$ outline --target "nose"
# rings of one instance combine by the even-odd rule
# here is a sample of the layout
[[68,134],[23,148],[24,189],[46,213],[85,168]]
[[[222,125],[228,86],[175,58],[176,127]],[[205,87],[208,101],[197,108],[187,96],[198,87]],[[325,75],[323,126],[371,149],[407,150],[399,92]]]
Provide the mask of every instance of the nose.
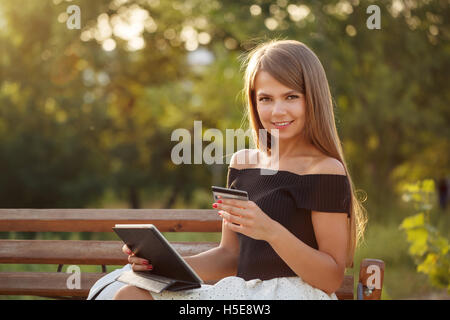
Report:
[[283,116],[286,114],[286,110],[284,105],[282,101],[278,101],[274,103],[274,106],[272,110],[272,114],[273,118],[275,118]]

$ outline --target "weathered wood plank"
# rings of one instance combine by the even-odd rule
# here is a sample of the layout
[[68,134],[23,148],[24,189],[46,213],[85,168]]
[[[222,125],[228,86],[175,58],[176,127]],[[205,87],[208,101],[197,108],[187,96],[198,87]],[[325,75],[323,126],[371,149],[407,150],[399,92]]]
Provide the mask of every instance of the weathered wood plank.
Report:
[[67,278],[73,274],[65,273],[29,272],[0,272],[0,295],[22,295],[45,296],[56,296],[61,297],[65,296],[78,297],[87,297],[90,289],[99,278],[106,274],[102,273],[82,273],[80,289],[69,289],[67,285]]
[[344,280],[341,286],[336,292],[336,296],[337,296],[339,300],[353,300],[354,298],[354,277],[351,275],[345,275]]
[[221,218],[217,215],[216,210],[204,209],[0,209],[0,231],[19,231],[42,232],[51,231],[74,232],[112,232],[112,228],[116,224],[153,224],[162,232],[221,232]]
[[[90,289],[97,280],[105,274],[101,273],[82,273],[81,280],[81,289],[67,289],[67,278],[72,274],[60,273],[28,272],[0,272],[0,295],[26,295],[49,296],[64,296],[87,297]],[[343,284],[343,286],[335,293],[339,300],[353,299],[353,276],[346,275]]]
[[[121,251],[123,244],[121,241],[98,241],[76,240],[0,240],[0,263],[52,264],[108,265],[123,265],[128,263],[126,254]],[[183,256],[194,255],[218,246],[218,243],[212,242],[171,242],[175,249]]]

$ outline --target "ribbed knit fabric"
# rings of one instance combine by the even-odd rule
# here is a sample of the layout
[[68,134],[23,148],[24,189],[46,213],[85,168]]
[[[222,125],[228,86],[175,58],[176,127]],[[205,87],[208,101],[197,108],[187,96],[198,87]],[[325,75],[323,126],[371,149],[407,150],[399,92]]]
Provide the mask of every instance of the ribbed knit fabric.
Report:
[[[238,169],[229,167],[227,178],[227,187],[247,191],[250,200],[256,203],[264,213],[281,224],[303,242],[313,248],[318,249],[311,218],[311,211],[346,213],[350,216],[350,210],[351,198],[348,177],[343,175],[329,174],[311,174],[301,175],[288,171],[278,170],[272,175],[263,175],[260,168],[252,168]],[[237,276],[247,280],[255,279],[268,280],[273,278],[297,276],[272,248],[266,241],[255,240],[237,232],[239,240],[240,253]]]

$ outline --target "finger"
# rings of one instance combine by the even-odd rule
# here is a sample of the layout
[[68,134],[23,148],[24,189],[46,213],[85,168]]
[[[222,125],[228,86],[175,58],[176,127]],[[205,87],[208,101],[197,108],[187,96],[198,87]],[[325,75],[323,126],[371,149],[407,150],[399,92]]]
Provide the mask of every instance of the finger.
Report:
[[133,263],[132,266],[132,270],[135,271],[149,271],[153,270],[153,266],[149,265],[144,265]]
[[231,214],[241,216],[245,216],[245,210],[238,207],[224,204],[218,204],[217,208],[221,210],[223,210]]
[[148,266],[152,264],[148,261],[148,260],[134,256],[135,255],[131,255],[129,256],[128,257],[128,262],[131,264],[141,265]]
[[228,212],[220,210],[219,213],[227,222],[234,223],[241,225],[244,225],[245,221],[245,219],[239,216],[230,214]]
[[236,225],[232,223],[225,221],[225,224],[227,228],[235,232],[238,232],[244,234],[244,233],[246,229],[243,225]]
[[132,255],[134,253],[126,246],[128,245],[124,245],[122,248],[122,250],[124,253],[128,255]]
[[223,204],[232,206],[240,208],[244,208],[244,209],[248,207],[248,202],[250,201],[245,200],[233,199],[225,198],[221,199],[221,200]]

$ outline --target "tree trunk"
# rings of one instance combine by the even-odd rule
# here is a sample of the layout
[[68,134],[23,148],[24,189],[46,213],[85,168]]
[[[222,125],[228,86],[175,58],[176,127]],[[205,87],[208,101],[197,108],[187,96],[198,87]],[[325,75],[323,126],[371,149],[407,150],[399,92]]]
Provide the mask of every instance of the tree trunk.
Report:
[[166,202],[163,208],[169,209],[174,205],[178,194],[180,190],[180,188],[178,184],[176,184],[172,191],[171,195],[170,196]]
[[138,209],[140,208],[140,204],[138,191],[136,187],[135,186],[131,186],[129,190],[129,198],[130,204],[132,209]]

